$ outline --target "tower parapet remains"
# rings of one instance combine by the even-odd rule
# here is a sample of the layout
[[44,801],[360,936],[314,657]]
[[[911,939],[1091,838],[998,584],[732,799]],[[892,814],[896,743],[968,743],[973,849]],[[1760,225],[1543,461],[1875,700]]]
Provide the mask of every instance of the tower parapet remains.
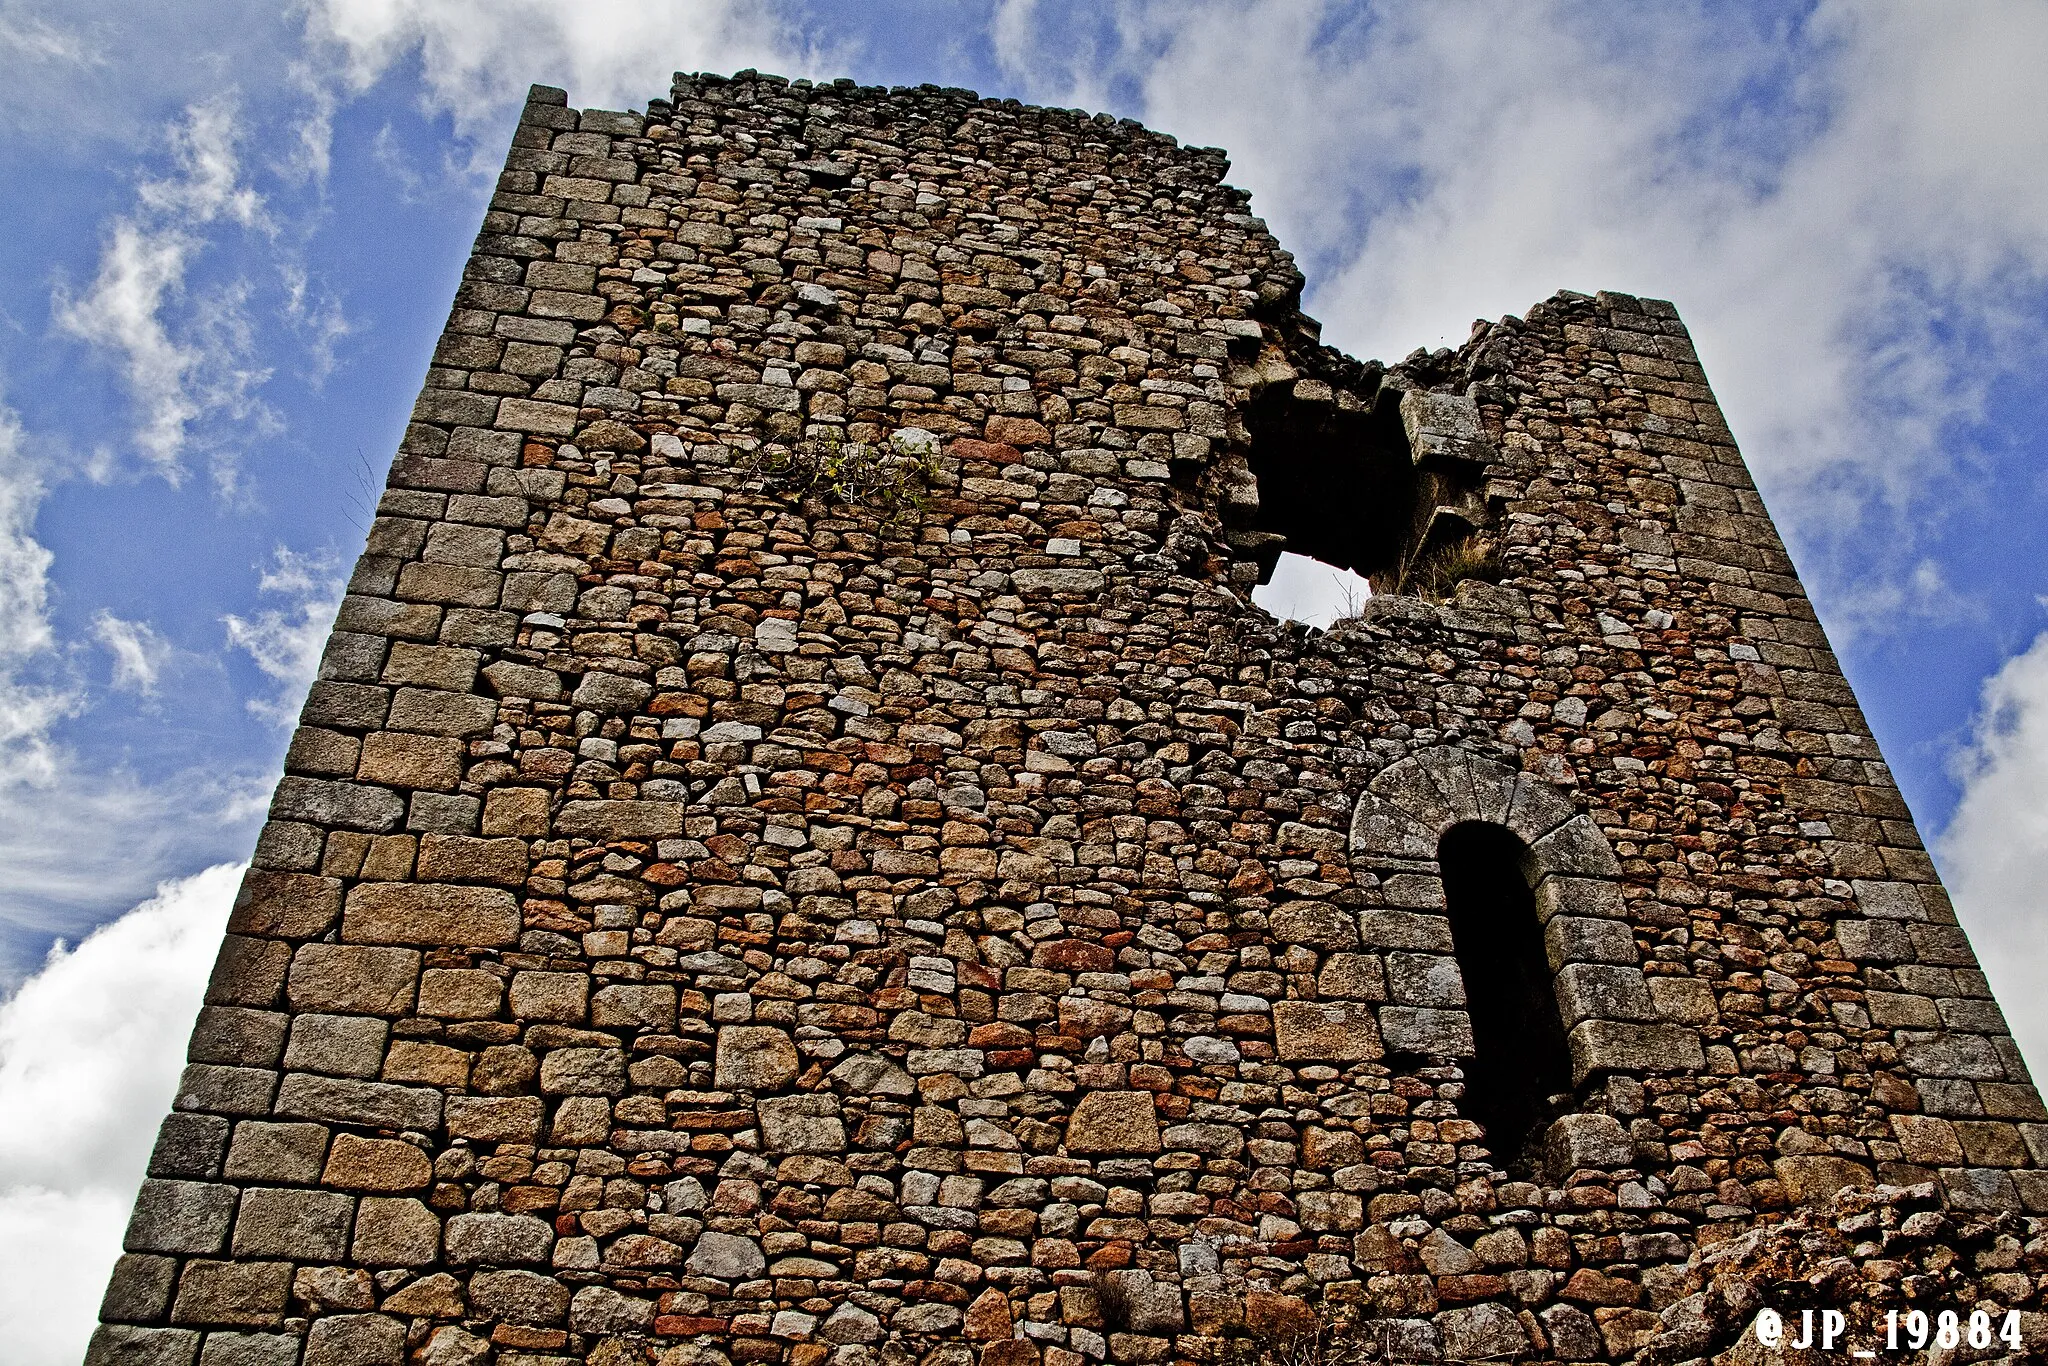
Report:
[[[1760,1308],[1842,1307],[1862,1332],[1889,1306],[2035,1308],[2048,1202],[2048,1116],[1670,305],[1566,292],[1394,366],[1339,355],[1300,310],[1302,276],[1209,150],[1114,119],[943,90],[684,75],[643,113],[571,109],[562,91],[534,88],[294,738],[88,1358],[151,1365],[1032,1366],[1219,1361],[1342,1320],[1391,1360],[1688,1361],[1732,1352]],[[1250,600],[1285,548],[1366,576],[1375,593],[1328,632],[1276,620]]]

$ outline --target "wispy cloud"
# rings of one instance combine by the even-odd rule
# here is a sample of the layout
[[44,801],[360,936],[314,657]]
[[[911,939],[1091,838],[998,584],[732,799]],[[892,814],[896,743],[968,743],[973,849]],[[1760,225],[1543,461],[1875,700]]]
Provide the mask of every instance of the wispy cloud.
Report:
[[0,787],[48,782],[57,771],[57,753],[50,736],[53,726],[82,707],[83,698],[68,684],[30,676],[30,670],[48,662],[56,644],[47,612],[52,554],[35,537],[35,521],[46,491],[43,479],[23,449],[24,434],[14,411],[0,405]]
[[29,62],[46,62],[79,67],[97,64],[99,60],[91,45],[81,34],[55,25],[12,4],[0,5],[0,51]]
[[[274,427],[276,421],[256,393],[271,371],[256,360],[255,326],[248,312],[249,286],[240,279],[194,292],[187,285],[194,265],[211,244],[205,230],[218,222],[266,234],[272,230],[261,195],[243,180],[239,149],[242,134],[233,100],[223,96],[190,106],[167,136],[177,173],[139,184],[134,207],[110,222],[96,275],[81,295],[60,286],[52,303],[58,328],[114,358],[139,416],[134,442],[145,460],[173,484],[181,480],[196,425],[215,416]],[[231,488],[235,478],[233,459],[224,451],[212,466],[216,482]]]
[[80,1359],[159,1120],[169,1106],[181,1059],[241,870],[226,864],[158,887],[156,894],[70,949],[57,945],[40,970],[0,1004],[0,1323],[7,1324],[7,1357],[21,1366],[56,1366]]
[[125,620],[102,608],[92,619],[93,636],[112,656],[112,685],[116,691],[130,691],[147,698],[155,695],[159,678],[175,651],[170,643],[145,622]]
[[260,572],[258,591],[282,601],[284,606],[265,609],[249,617],[231,614],[222,617],[229,647],[245,652],[258,668],[278,685],[273,695],[248,699],[249,712],[281,725],[290,725],[317,670],[328,632],[346,585],[331,557],[299,553],[282,546],[275,549],[272,564]]

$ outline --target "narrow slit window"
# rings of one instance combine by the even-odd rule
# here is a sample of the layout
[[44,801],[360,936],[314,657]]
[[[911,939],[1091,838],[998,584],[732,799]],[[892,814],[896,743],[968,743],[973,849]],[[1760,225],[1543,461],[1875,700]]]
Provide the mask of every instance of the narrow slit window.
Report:
[[1529,851],[1514,834],[1497,825],[1469,822],[1453,826],[1440,840],[1439,854],[1454,948],[1466,989],[1476,1055],[1468,1064],[1463,1113],[1487,1130],[1487,1146],[1502,1166],[1523,1167],[1534,1158],[1542,1127],[1559,1111],[1557,1097],[1568,1095],[1572,1082],[1569,1055],[1532,892],[1525,874]]

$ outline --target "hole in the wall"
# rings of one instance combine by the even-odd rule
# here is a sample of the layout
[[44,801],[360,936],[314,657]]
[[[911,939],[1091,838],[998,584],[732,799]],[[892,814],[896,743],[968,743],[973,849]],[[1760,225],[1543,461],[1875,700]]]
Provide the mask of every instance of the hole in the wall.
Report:
[[[1451,597],[1466,580],[1499,582],[1503,575],[1497,510],[1485,476],[1498,455],[1473,399],[1455,394],[1381,387],[1368,399],[1318,380],[1300,379],[1266,387],[1242,412],[1249,441],[1215,470],[1227,541],[1238,560],[1232,581],[1270,586],[1287,566],[1286,555],[1301,556],[1369,581],[1373,592],[1441,600]],[[1256,599],[1275,613],[1321,625],[1315,615],[1283,607],[1284,593]]]
[[1527,870],[1530,852],[1513,833],[1495,824],[1468,822],[1453,826],[1440,840],[1439,857],[1454,947],[1467,996],[1476,1056],[1469,1062],[1462,1112],[1487,1130],[1487,1145],[1498,1162],[1520,1174],[1538,1161],[1543,1126],[1557,1113],[1551,1098],[1571,1092],[1570,1058]]
[[1298,621],[1324,629],[1337,621],[1359,616],[1373,592],[1370,581],[1354,572],[1290,551],[1282,551],[1269,579],[1253,591],[1253,602],[1278,618]]
[[1251,437],[1245,459],[1257,486],[1257,507],[1248,519],[1252,530],[1268,538],[1250,548],[1250,556],[1259,562],[1262,584],[1272,576],[1282,549],[1371,580],[1396,571],[1410,535],[1416,501],[1415,470],[1394,393],[1382,391],[1381,401],[1368,408],[1349,399],[1340,404],[1326,385],[1314,384],[1311,399],[1277,385],[1250,403],[1243,416]]

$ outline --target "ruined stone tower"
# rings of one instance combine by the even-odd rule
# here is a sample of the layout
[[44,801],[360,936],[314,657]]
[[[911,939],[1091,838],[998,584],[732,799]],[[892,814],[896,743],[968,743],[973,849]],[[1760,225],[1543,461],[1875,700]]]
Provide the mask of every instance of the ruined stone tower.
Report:
[[[942,90],[813,85],[750,73],[683,77],[643,114],[572,110],[560,90],[534,89],[288,757],[106,1300],[91,1361],[159,1366],[727,1366],[1066,1366],[1231,1361],[1322,1319],[1353,1323],[1385,1360],[1683,1361],[1726,1355],[1761,1306],[2033,1308],[2048,1224],[2048,1117],[1668,304],[1565,293],[1393,367],[1321,346],[1291,260],[1224,177],[1225,157],[1113,119]],[[1371,577],[1377,594],[1329,633],[1275,620],[1249,600],[1283,546]]]

